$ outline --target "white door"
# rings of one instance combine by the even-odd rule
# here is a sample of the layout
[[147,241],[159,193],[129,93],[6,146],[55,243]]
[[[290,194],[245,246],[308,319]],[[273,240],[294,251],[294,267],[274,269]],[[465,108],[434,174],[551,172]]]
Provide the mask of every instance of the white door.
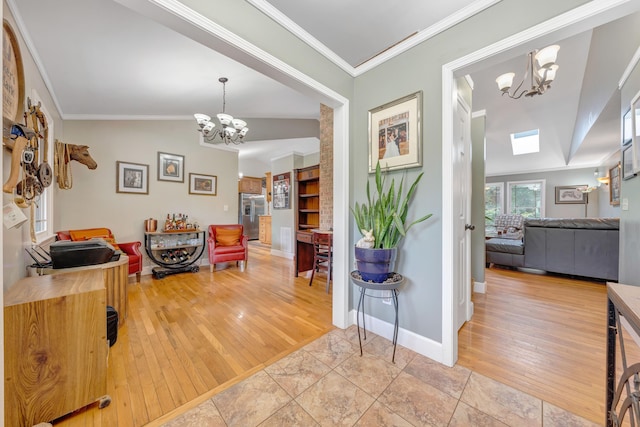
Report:
[[471,298],[470,253],[470,243],[471,193],[471,138],[470,134],[471,118],[471,111],[462,98],[458,96],[453,121],[453,192],[454,232],[453,287],[456,312],[455,316],[457,330],[467,321],[470,320],[473,313]]

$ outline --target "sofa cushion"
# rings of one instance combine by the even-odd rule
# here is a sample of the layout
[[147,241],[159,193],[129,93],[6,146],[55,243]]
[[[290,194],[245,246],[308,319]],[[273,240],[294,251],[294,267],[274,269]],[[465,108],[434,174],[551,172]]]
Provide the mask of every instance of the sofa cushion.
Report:
[[524,245],[522,240],[518,240],[499,238],[493,238],[485,241],[486,250],[492,252],[498,252],[505,253],[516,254],[520,255],[524,253]]
[[227,246],[235,246],[240,245],[241,230],[238,228],[233,229],[217,228],[216,231],[216,245]]
[[225,246],[216,246],[214,250],[215,255],[227,254],[231,254],[240,253],[244,252],[245,248],[242,245],[238,244],[239,245]]
[[119,248],[115,241],[112,234],[110,230],[106,228],[94,228],[92,229],[72,230],[68,231],[72,241],[82,241],[94,239],[102,239],[113,246],[115,250],[119,250]]
[[619,218],[527,218],[525,222],[525,227],[563,228],[568,229],[588,229],[611,230],[619,230]]
[[524,218],[520,215],[510,214],[502,214],[500,215],[496,215],[494,222],[496,229],[501,230],[507,230],[511,228],[515,230],[521,230],[523,227]]

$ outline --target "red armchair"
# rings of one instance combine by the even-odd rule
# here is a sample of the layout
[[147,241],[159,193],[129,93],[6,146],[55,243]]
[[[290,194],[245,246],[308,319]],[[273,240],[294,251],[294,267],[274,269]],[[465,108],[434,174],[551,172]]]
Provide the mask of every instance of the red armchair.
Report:
[[56,240],[69,240],[73,241],[86,240],[93,238],[102,238],[115,247],[118,248],[128,256],[129,268],[129,275],[136,273],[136,281],[139,283],[142,269],[142,255],[140,251],[141,242],[116,243],[110,229],[106,228],[91,228],[93,229],[71,230],[60,231],[56,232]]
[[210,267],[210,271],[213,272],[217,263],[236,261],[236,266],[240,260],[240,270],[243,271],[248,259],[248,236],[243,234],[243,224],[228,224],[226,225],[210,225],[208,229],[208,248]]

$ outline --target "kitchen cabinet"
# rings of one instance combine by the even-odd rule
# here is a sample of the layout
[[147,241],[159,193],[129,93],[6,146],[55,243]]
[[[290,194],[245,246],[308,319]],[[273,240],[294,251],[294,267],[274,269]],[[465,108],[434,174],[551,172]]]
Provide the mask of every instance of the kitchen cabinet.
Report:
[[238,193],[255,194],[262,194],[262,178],[250,177],[242,177],[238,182]]
[[259,216],[259,240],[261,243],[271,245],[272,240],[271,237],[272,234],[271,229],[271,216]]

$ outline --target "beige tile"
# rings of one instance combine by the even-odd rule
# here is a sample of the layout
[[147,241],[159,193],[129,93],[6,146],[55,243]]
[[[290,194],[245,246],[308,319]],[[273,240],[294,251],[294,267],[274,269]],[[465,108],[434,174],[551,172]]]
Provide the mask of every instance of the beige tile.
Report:
[[399,374],[402,371],[390,362],[384,360],[375,355],[366,354],[362,356],[355,354],[335,368],[336,372],[348,379],[373,397],[378,397]]
[[359,347],[338,336],[337,336],[330,333],[325,335],[304,347],[303,349],[331,368],[333,368],[345,360],[357,351],[359,352]]
[[260,427],[272,427],[295,426],[318,426],[319,424],[298,404],[294,401],[282,408],[260,425]]
[[378,402],[375,402],[360,419],[354,426],[370,427],[374,426],[379,427],[411,427],[411,424],[385,406]]
[[408,374],[403,372],[397,377],[378,399],[379,402],[390,408],[404,419],[417,426],[429,425],[434,426],[446,426],[452,416],[458,400]]
[[[329,333],[332,334],[348,341],[359,348],[358,333],[358,329],[357,325],[352,325],[346,329],[335,329]],[[362,343],[363,347],[372,341],[372,340],[378,336],[370,331],[367,331],[367,340],[364,339],[362,328],[361,333]]]
[[289,402],[291,398],[284,389],[277,384],[266,372],[261,371],[256,374],[213,397],[212,399],[228,426],[255,426],[269,417]]
[[301,394],[296,400],[304,410],[309,413],[321,426],[332,426],[339,425],[352,426],[366,411],[374,401],[372,397],[335,372],[331,372]]
[[219,412],[211,400],[207,400],[198,406],[182,414],[168,423],[163,424],[163,427],[227,427]]
[[459,402],[451,421],[447,427],[467,427],[471,426],[478,427],[508,427],[507,425],[492,417],[476,409],[471,407],[463,402]]
[[[393,342],[381,336],[377,336],[371,340],[371,342],[365,347],[363,347],[363,352],[369,354],[376,355],[381,358],[390,362],[392,361],[393,351]],[[417,355],[413,351],[399,345],[396,347],[395,364],[398,368],[402,369]]]
[[445,392],[458,399],[459,399],[466,384],[471,374],[470,370],[459,365],[452,367],[448,367],[421,355],[416,355],[410,363],[404,368],[404,372],[408,373],[424,382]]
[[293,397],[297,396],[303,391],[316,382],[332,369],[304,350],[299,350],[271,365],[264,370]]
[[509,425],[516,426],[542,426],[542,404],[541,400],[488,378],[474,372],[472,373],[461,397],[461,401]]
[[595,427],[599,425],[553,405],[547,402],[543,402],[543,425],[546,427]]

